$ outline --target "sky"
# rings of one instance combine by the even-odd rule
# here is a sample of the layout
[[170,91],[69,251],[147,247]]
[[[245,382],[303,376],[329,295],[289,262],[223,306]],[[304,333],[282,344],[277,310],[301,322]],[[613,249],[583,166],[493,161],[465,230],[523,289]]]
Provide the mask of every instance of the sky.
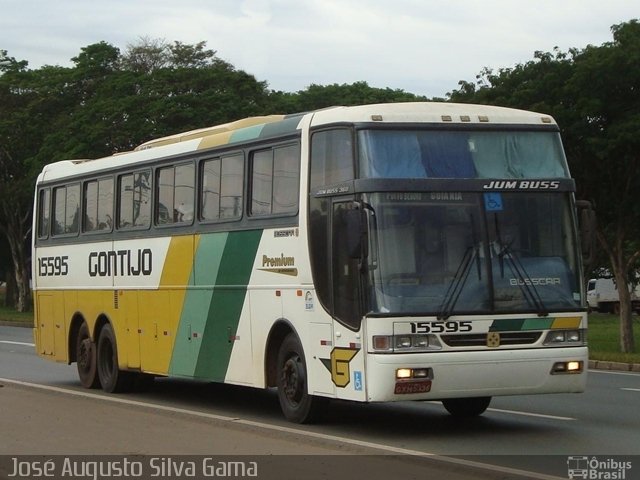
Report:
[[268,83],[270,89],[291,92],[303,90],[312,84],[326,85],[365,81],[372,87],[397,89],[431,98],[440,97],[457,88],[460,80],[473,81],[483,68],[507,68],[532,60],[535,51],[550,52],[556,47],[563,51],[612,41],[611,26],[640,17],[640,2],[636,0],[172,0],[0,0],[0,49],[19,60],[28,60],[30,69],[50,65],[72,66],[71,58],[78,55],[83,47],[103,40],[123,50],[143,37],[193,44],[203,41],[222,59]]

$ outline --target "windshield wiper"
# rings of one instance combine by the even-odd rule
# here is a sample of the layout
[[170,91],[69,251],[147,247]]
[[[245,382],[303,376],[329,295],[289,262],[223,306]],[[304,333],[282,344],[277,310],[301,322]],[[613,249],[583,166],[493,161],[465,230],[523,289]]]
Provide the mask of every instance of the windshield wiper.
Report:
[[476,265],[478,280],[482,280],[480,252],[480,246],[473,216],[471,213],[470,221],[473,245],[468,247],[465,252],[454,276],[446,291],[438,316],[438,320],[447,320],[452,314],[455,306],[460,296],[470,272],[474,260],[476,261]]
[[[478,250],[477,246],[471,246],[466,249],[454,277],[448,287],[446,292],[437,317],[440,320],[445,320],[450,317],[463,289],[472,267],[473,260],[478,256]],[[480,270],[478,269],[479,279],[480,277]]]
[[538,316],[544,317],[549,315],[548,311],[534,284],[519,257],[512,249],[510,243],[504,243],[501,238],[498,219],[496,214],[495,219],[496,236],[499,249],[495,252],[500,263],[500,270],[501,278],[504,278],[504,259],[508,259],[508,264],[512,274],[517,277],[515,279],[525,298],[537,311]]

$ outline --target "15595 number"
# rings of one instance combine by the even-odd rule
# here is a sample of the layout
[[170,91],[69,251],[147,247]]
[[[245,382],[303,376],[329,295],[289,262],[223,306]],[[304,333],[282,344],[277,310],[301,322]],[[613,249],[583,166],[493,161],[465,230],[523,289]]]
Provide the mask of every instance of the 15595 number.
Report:
[[432,322],[410,322],[411,328],[411,333],[423,334],[434,333],[447,333],[468,332],[472,331],[472,321],[434,321]]
[[63,276],[67,275],[69,270],[68,263],[68,256],[54,256],[50,257],[38,257],[38,275],[43,277],[50,276]]

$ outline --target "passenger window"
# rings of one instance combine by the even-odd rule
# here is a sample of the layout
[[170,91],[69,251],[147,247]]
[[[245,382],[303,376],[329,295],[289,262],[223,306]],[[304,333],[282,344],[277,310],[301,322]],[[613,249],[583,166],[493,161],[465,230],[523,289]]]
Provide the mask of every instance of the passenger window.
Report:
[[78,233],[80,206],[80,185],[76,184],[63,187],[54,188],[54,204],[53,211],[54,215],[53,222],[53,235],[69,235]]
[[251,195],[251,215],[256,216],[297,213],[298,207],[300,159],[300,150],[298,145],[290,145],[256,152],[252,156]]
[[242,214],[244,158],[242,154],[228,156],[207,160],[202,163],[201,178],[202,189],[200,195],[200,219],[204,221],[214,221],[240,218]]
[[88,232],[111,231],[113,223],[113,179],[107,178],[85,183],[85,204],[84,224],[83,231]]
[[150,182],[151,174],[149,170],[146,170],[121,176],[119,182],[119,189],[118,196],[119,200],[118,221],[118,228],[122,229],[148,227],[150,223],[151,203],[151,189]]
[[50,213],[50,191],[47,187],[47,189],[42,189],[39,194],[38,215],[38,238],[45,238],[49,235]]
[[167,224],[192,224],[194,216],[194,165],[191,163],[159,169],[157,177],[157,196],[158,202],[156,210],[156,224],[160,225]]

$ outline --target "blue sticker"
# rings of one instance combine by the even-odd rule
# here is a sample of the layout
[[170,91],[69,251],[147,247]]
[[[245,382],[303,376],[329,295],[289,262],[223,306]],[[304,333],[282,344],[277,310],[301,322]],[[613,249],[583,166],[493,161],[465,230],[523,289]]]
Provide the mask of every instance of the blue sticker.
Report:
[[501,211],[503,210],[503,202],[501,193],[497,192],[489,192],[484,194],[485,205],[486,211],[492,212]]
[[363,387],[362,382],[362,372],[358,371],[354,371],[354,389],[357,391],[362,391]]

